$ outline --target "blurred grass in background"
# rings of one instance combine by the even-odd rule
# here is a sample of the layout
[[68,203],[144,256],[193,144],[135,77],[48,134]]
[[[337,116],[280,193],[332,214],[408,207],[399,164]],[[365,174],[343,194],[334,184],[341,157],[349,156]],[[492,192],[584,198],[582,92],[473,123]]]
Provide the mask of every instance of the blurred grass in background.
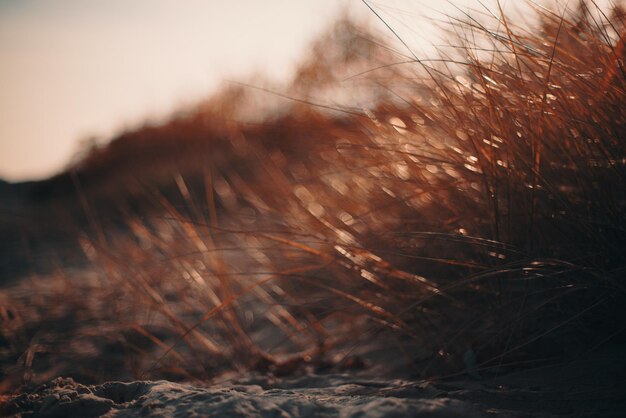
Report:
[[528,5],[538,16],[537,27],[520,26],[499,12],[450,20],[451,43],[434,58],[420,59],[407,50],[393,50],[382,37],[345,20],[315,44],[290,85],[270,90],[232,84],[206,102],[184,110],[162,125],[146,126],[89,150],[63,174],[27,189],[31,204],[16,219],[5,216],[5,247],[19,249],[4,264],[6,283],[0,295],[2,391],[10,391],[23,382],[38,383],[62,374],[86,382],[134,378],[211,379],[227,371],[252,369],[276,374],[362,366],[409,370],[415,376],[443,376],[464,371],[463,355],[474,351],[480,369],[495,372],[558,360],[623,337],[625,313],[624,263],[626,231],[626,149],[624,11],[620,7],[604,10],[585,1],[566,11]]

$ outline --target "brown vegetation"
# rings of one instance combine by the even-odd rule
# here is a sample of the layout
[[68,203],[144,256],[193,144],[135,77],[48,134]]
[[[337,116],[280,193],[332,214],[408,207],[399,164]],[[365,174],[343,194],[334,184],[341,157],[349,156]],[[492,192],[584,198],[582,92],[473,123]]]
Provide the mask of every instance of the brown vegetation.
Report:
[[[2,291],[1,357],[5,392],[24,379],[39,382],[61,374],[92,382],[115,378],[210,379],[227,370],[258,369],[280,374],[312,368],[365,366],[354,347],[394,345],[416,376],[441,376],[466,371],[468,352],[477,355],[479,373],[550,361],[624,337],[624,260],[626,245],[626,147],[624,15],[619,8],[604,12],[585,4],[565,14],[538,8],[539,28],[519,27],[502,14],[490,19],[453,21],[454,39],[436,60],[425,61],[391,49],[344,21],[315,48],[284,97],[238,85],[161,125],[143,127],[96,149],[68,171],[33,191],[40,215],[62,202],[65,212],[86,217],[76,238],[91,264],[78,272],[59,265],[46,277],[24,280]],[[353,90],[359,103],[336,105]],[[257,107],[255,100],[269,96],[273,106]],[[393,359],[372,356],[367,361],[389,362]]]

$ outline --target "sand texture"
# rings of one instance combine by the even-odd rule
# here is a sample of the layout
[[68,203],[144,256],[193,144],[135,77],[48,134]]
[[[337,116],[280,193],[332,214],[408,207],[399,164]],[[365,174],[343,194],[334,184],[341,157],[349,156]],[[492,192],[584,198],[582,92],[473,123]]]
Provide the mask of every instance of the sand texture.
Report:
[[625,347],[617,346],[594,352],[587,357],[565,364],[534,369],[476,381],[468,377],[431,383],[403,380],[388,380],[350,374],[309,375],[279,379],[272,376],[253,374],[204,387],[162,381],[110,382],[101,385],[85,386],[67,378],[59,378],[12,399],[5,406],[4,412],[7,416],[26,417],[129,417],[133,416],[170,417],[202,416],[207,417],[462,417],[621,417],[626,409],[626,386],[622,377],[626,375],[626,363],[620,355]]

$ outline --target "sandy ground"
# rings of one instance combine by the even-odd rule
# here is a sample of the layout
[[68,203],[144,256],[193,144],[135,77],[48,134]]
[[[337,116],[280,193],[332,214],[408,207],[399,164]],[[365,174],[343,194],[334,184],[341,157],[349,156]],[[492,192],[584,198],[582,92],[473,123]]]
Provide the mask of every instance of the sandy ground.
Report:
[[477,380],[467,377],[429,383],[416,381],[379,379],[360,374],[307,375],[280,379],[270,376],[252,374],[223,383],[202,387],[162,381],[110,382],[101,385],[85,386],[68,379],[59,378],[10,400],[4,407],[4,415],[27,417],[81,417],[104,416],[109,417],[154,416],[182,417],[195,416],[218,417],[486,417],[623,417],[626,412],[626,358],[626,346],[613,345],[567,363]]
[[[272,385],[262,379],[245,383],[222,385],[216,387],[202,388],[162,381],[125,383],[115,382],[89,387],[77,384],[69,379],[57,379],[30,396],[23,396],[14,402],[23,410],[33,411],[33,416],[51,417],[74,416],[109,416],[120,417],[135,416],[284,417],[388,417],[413,416],[436,417],[475,417],[484,416],[468,402],[446,398],[437,398],[432,389],[405,388],[395,389],[389,386],[387,382],[372,380],[355,380],[346,376],[335,375],[322,377],[312,376],[294,380],[286,380],[277,385]],[[31,416],[29,412],[24,412],[22,416]]]

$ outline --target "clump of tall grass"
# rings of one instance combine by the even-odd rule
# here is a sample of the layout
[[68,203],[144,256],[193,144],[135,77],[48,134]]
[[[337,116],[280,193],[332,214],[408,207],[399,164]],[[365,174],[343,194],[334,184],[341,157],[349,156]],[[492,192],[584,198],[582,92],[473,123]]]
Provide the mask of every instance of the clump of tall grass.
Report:
[[[583,2],[572,11],[535,7],[537,27],[521,27],[497,10],[490,18],[452,20],[453,41],[436,59],[400,58],[402,65],[388,65],[402,54],[345,22],[337,26],[334,49],[323,39],[309,62],[298,73],[278,109],[257,121],[240,114],[252,96],[272,94],[238,87],[162,126],[130,134],[92,155],[92,161],[126,144],[132,150],[132,136],[142,136],[144,149],[150,145],[148,135],[171,138],[194,151],[167,169],[150,166],[177,192],[164,194],[159,183],[143,177],[142,204],[124,205],[125,226],[114,234],[92,215],[95,234],[82,240],[83,248],[97,267],[99,290],[89,289],[109,302],[92,305],[93,328],[117,334],[126,354],[126,366],[136,377],[209,378],[229,369],[255,369],[287,374],[301,368],[345,367],[355,346],[387,341],[390,333],[416,375],[443,375],[463,370],[463,356],[474,352],[480,368],[495,368],[561,358],[570,351],[589,349],[623,336],[625,288],[623,279],[626,232],[626,148],[624,14],[618,6],[606,11]],[[86,195],[82,209],[97,212]],[[345,101],[351,90],[359,97],[352,105]]]

